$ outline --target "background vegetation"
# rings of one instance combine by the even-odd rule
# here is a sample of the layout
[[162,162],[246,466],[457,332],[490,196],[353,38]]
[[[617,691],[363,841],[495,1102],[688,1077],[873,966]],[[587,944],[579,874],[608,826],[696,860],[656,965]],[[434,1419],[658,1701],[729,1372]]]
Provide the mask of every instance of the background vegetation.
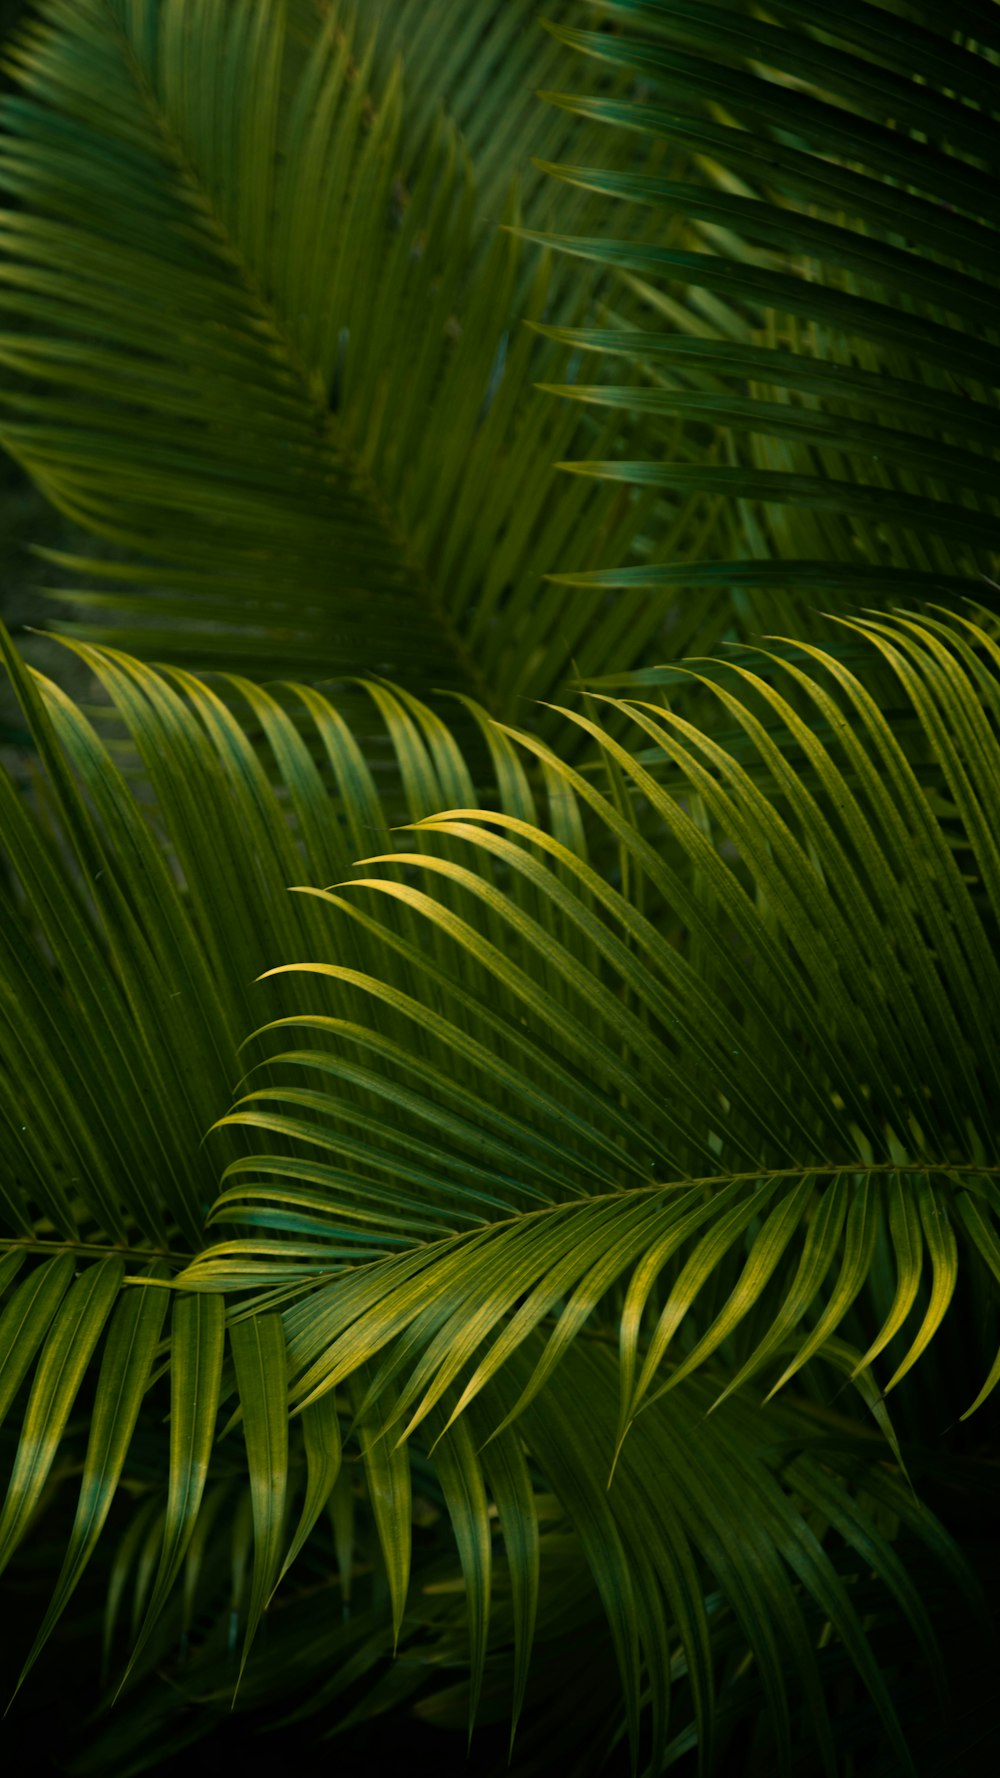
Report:
[[1000,13],[994,0],[767,0],[48,0],[7,9],[0,145],[5,703],[0,714],[0,1438],[6,1747],[22,1761],[115,1778],[222,1757],[513,1773],[976,1774],[994,1759],[1000,960],[997,305]]

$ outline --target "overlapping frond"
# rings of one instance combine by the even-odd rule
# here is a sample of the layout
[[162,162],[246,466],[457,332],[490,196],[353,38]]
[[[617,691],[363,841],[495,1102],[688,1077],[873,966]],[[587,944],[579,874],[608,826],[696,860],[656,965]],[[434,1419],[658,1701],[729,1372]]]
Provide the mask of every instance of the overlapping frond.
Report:
[[[12,785],[5,794],[20,962],[2,1061],[9,1120],[5,1405],[30,1381],[0,1538],[11,1552],[30,1522],[92,1360],[95,1406],[69,1548],[32,1660],[89,1563],[130,1458],[147,1391],[165,1390],[164,1493],[148,1496],[131,1654],[138,1686],[189,1617],[218,1482],[246,1472],[238,1649],[218,1647],[231,1689],[278,1578],[307,1546],[355,1436],[396,1638],[410,1635],[412,1464],[432,1478],[458,1550],[473,1711],[490,1667],[494,1505],[501,1525],[515,1715],[524,1693],[538,1607],[536,1493],[543,1477],[579,1537],[617,1655],[633,1730],[648,1706],[656,1746],[666,1747],[670,1677],[681,1660],[685,1715],[707,1760],[722,1676],[707,1597],[716,1588],[755,1659],[780,1759],[800,1697],[824,1746],[823,1667],[805,1647],[801,1614],[821,1613],[894,1733],[892,1708],[858,1620],[803,1513],[865,1556],[915,1624],[903,1570],[829,1465],[759,1469],[757,1407],[734,1392],[757,1377],[772,1391],[816,1357],[855,1380],[891,1434],[877,1395],[918,1360],[971,1276],[999,1276],[992,1104],[997,994],[989,942],[1000,906],[1000,874],[985,809],[999,771],[997,646],[975,625],[901,619],[857,625],[858,640],[898,677],[925,745],[908,764],[859,679],[818,650],[704,679],[760,757],[756,775],[668,708],[621,704],[644,760],[588,716],[565,717],[596,742],[608,791],[535,738],[484,725],[479,787],[452,735],[411,697],[372,687],[395,762],[381,797],[332,704],[304,686],[276,695],[233,681],[227,702],[190,676],[87,650],[143,772],[133,788],[83,715],[8,658],[51,787],[44,828]],[[234,1111],[219,1117],[237,1075],[261,1050],[236,1051],[259,994],[278,997],[263,1085],[256,1066]],[[290,881],[330,882],[371,835],[379,871],[354,888],[287,894]],[[97,1122],[98,1086],[127,1032],[130,1065],[113,1129]],[[13,1034],[59,1029],[61,1070],[38,1071]],[[808,1447],[807,1424],[782,1398],[767,1409],[780,1449]],[[759,1538],[737,1557],[727,1525],[752,1491],[763,1515]],[[209,1225],[232,1235],[184,1264],[220,1168],[225,1184]],[[992,1353],[966,1351],[966,1408],[997,1379]],[[642,1516],[653,1471],[676,1493],[676,1522]],[[157,961],[169,945],[186,961],[180,1009]],[[703,1470],[742,1478],[711,1506],[700,1496]],[[199,1147],[201,1101],[215,1100],[216,1134]],[[411,822],[392,852],[385,800]],[[183,1098],[168,1065],[198,1055]],[[826,724],[821,742],[797,711],[811,701]],[[232,712],[242,699],[258,732],[256,749]],[[273,963],[309,946],[310,967]],[[182,1287],[167,1325],[164,1283]]]
[[[270,1028],[267,1085],[254,1082],[219,1128],[291,1140],[295,1159],[268,1158],[267,1144],[230,1162],[212,1219],[248,1230],[199,1256],[184,1281],[203,1290],[295,1282],[306,1282],[351,1235],[387,1249],[286,1310],[295,1403],[312,1400],[381,1353],[372,1398],[393,1382],[393,1423],[411,1432],[459,1381],[462,1408],[538,1327],[550,1330],[532,1394],[595,1315],[619,1302],[623,1431],[647,1398],[723,1351],[735,1366],[728,1388],[763,1370],[782,1383],[840,1333],[869,1286],[876,1246],[894,1257],[895,1289],[868,1302],[855,1374],[891,1353],[886,1387],[905,1376],[944,1318],[963,1265],[998,1275],[996,1133],[999,873],[988,813],[999,785],[997,646],[976,626],[897,619],[854,626],[896,674],[924,741],[923,772],[910,765],[861,680],[814,649],[809,671],[773,652],[769,678],[740,667],[706,685],[757,753],[766,783],[687,721],[655,706],[628,706],[639,736],[682,783],[678,791],[587,716],[573,717],[601,748],[622,792],[609,796],[531,737],[519,736],[620,849],[620,888],[608,882],[573,845],[508,812],[453,811],[416,825],[424,850],[369,860],[383,868],[342,890],[310,893],[339,928],[383,931],[384,953],[408,969],[415,988],[335,962],[289,967],[337,996],[338,1012],[288,1017]],[[819,712],[831,738],[821,742],[783,694],[782,679]],[[980,1400],[1000,1373],[991,1353],[961,1406]]]
[[[665,424],[660,449],[642,461],[582,460],[578,473],[676,493],[701,489],[739,507],[747,529],[742,559],[729,559],[719,545],[646,574],[649,586],[767,588],[891,594],[903,578],[932,592],[994,570],[1000,538],[996,485],[1000,348],[994,291],[999,242],[995,197],[999,140],[996,8],[985,4],[968,19],[938,5],[776,5],[763,11],[741,0],[615,0],[600,9],[602,29],[552,23],[556,39],[633,80],[625,95],[553,94],[559,107],[659,145],[659,166],[638,171],[600,159],[552,165],[553,175],[608,197],[609,227],[589,238],[547,236],[554,246],[621,274],[624,292],[612,325],[553,330],[582,353],[610,352],[641,372],[641,388],[593,378],[558,392],[595,407],[703,426],[717,448],[696,462],[679,459]],[[638,577],[634,570],[600,576],[597,584],[626,587]],[[623,199],[637,218],[627,233],[611,211]]]
[[474,247],[474,182],[467,152],[453,125],[439,113],[406,182],[401,167],[405,97],[399,59],[374,80],[375,38],[356,27],[351,7],[332,5],[304,62],[277,0],[255,4],[49,0],[10,55],[21,89],[4,101],[0,180],[17,206],[3,212],[0,296],[8,321],[0,355],[17,382],[3,392],[2,440],[60,508],[112,546],[103,562],[63,559],[62,568],[101,580],[97,590],[67,589],[88,635],[160,657],[272,675],[346,676],[359,670],[405,674],[411,686],[449,684],[510,715],[516,696],[550,696],[574,660],[593,671],[609,658],[632,665],[663,617],[655,603],[565,593],[537,602],[546,571],[624,559],[643,520],[643,502],[611,488],[568,487],[553,464],[593,436],[612,449],[619,422],[595,431],[579,410],[560,411],[533,387],[569,355],[534,338],[521,320],[571,319],[581,300],[552,309],[545,258],[527,267],[521,243],[497,231],[484,259]]
[[[624,1549],[602,1582],[601,1566],[638,1521],[622,1463],[645,1465],[674,1412],[738,1413],[730,1470],[759,1411],[736,1394],[757,1379],[772,1395],[817,1360],[854,1383],[892,1440],[882,1401],[946,1329],[949,1309],[1000,1280],[995,1132],[999,873],[989,817],[1000,775],[1000,651],[983,628],[929,618],[856,621],[854,633],[874,664],[895,676],[921,742],[908,761],[863,680],[821,650],[763,652],[759,674],[741,664],[702,678],[757,757],[756,773],[666,706],[626,704],[644,760],[586,715],[571,716],[602,753],[609,792],[528,734],[515,739],[567,794],[561,824],[544,828],[513,809],[457,808],[414,824],[421,850],[380,855],[355,884],[305,894],[338,933],[379,934],[379,974],[336,961],[288,966],[278,976],[336,996],[335,1009],[288,1016],[268,1028],[267,1085],[251,1077],[218,1136],[242,1132],[255,1146],[229,1162],[211,1222],[229,1237],[204,1250],[177,1281],[198,1294],[247,1293],[236,1324],[262,1310],[282,1316],[293,1417],[350,1388],[367,1463],[379,1463],[380,1534],[397,1631],[404,1625],[409,1567],[408,1461],[416,1448],[441,1461],[463,1556],[476,1673],[481,1672],[489,1606],[478,1460],[496,1436],[524,1439],[550,1485],[580,1488],[570,1513],[586,1543],[636,1710],[642,1675],[669,1673],[665,1620]],[[595,1351],[617,1393],[616,1429],[584,1456],[593,1388],[572,1381]],[[776,1594],[739,1614],[747,1578],[714,1568],[725,1540],[698,1544],[743,1626],[785,1621]],[[976,1350],[963,1345],[961,1413],[978,1408],[1000,1375],[988,1331]],[[782,1721],[785,1655],[757,1647],[772,1725]],[[769,1520],[758,1555],[767,1564],[794,1548]],[[664,1570],[673,1626],[683,1589],[675,1551]],[[611,1474],[615,1533],[590,1518]],[[688,1669],[704,1625],[701,1604],[681,1632]],[[864,1651],[841,1624],[836,1634],[862,1668]],[[697,1744],[708,1747],[705,1674]],[[658,1736],[668,1703],[651,1684]],[[615,872],[587,862],[586,838]],[[816,709],[823,740],[799,713]]]
[[[581,187],[556,186],[545,167],[569,153],[589,161],[608,147],[606,129],[566,110],[539,104],[538,91],[585,80],[592,94],[622,95],[631,81],[593,59],[584,70],[574,49],[559,39],[550,26],[580,27],[592,19],[586,0],[560,0],[540,13],[536,0],[367,0],[358,18],[362,31],[373,34],[375,74],[388,73],[397,55],[404,67],[407,93],[401,150],[406,169],[418,166],[443,109],[458,128],[474,168],[477,216],[484,244],[504,217],[511,178],[517,179],[524,224],[531,227],[579,228],[600,225],[607,204]],[[624,165],[647,159],[641,139],[617,138]],[[572,277],[580,272],[564,262],[561,269]]]
[[458,791],[477,793],[460,749],[443,724],[416,701],[374,686],[372,703],[383,732],[382,759],[369,768],[333,703],[305,685],[280,698],[247,682],[229,682],[229,695],[247,714],[242,726],[217,691],[181,672],[166,678],[123,656],[82,649],[125,732],[140,777],[125,776],[108,741],[55,686],[33,680],[7,644],[4,652],[48,782],[45,800],[36,806],[15,778],[0,779],[8,885],[4,926],[4,1213],[13,1231],[30,1237],[35,1212],[44,1215],[56,1236],[84,1236],[87,1218],[120,1241],[133,1224],[154,1245],[175,1229],[187,1245],[197,1240],[213,1191],[214,1163],[198,1150],[202,1134],[227,1103],[240,1071],[237,1046],[263,1006],[254,979],[308,939],[322,942],[323,924],[309,904],[288,894],[287,884],[304,874],[328,881],[374,840],[389,844],[389,820],[426,813]]
[[[124,734],[115,746],[54,686],[29,674],[4,638],[4,657],[42,768],[36,792],[4,773],[0,797],[5,875],[0,940],[1,1284],[0,1413],[22,1416],[0,1529],[0,1564],[22,1540],[38,1507],[80,1389],[94,1387],[77,1514],[38,1647],[62,1611],[90,1559],[119,1485],[154,1366],[170,1363],[173,1431],[159,1573],[148,1611],[150,1629],[172,1589],[196,1527],[220,1398],[223,1323],[220,1299],[179,1300],[168,1347],[160,1346],[167,1301],[162,1287],[197,1246],[217,1184],[218,1158],[201,1145],[204,1132],[226,1108],[241,1072],[238,1045],[264,1008],[253,982],[264,965],[326,940],[311,904],[286,890],[304,872],[324,882],[374,841],[390,845],[389,820],[420,815],[477,787],[459,746],[440,719],[410,696],[373,685],[370,700],[383,743],[370,769],[336,707],[311,687],[287,688],[283,699],[248,682],[229,682],[229,701],[246,712],[243,727],[218,691],[178,671],[168,677],[119,655],[81,648]],[[286,1552],[274,1479],[288,1425],[279,1356],[280,1325],[233,1331],[236,1387],[244,1418],[260,1554],[250,1610],[251,1635]],[[480,751],[479,767],[510,798],[523,780],[504,743]],[[362,939],[348,950],[371,968],[377,956]],[[326,1496],[304,1510],[300,1547]],[[362,1241],[344,1252],[382,1251]],[[518,806],[533,804],[525,781]]]
[[[754,1772],[913,1771],[943,1594],[980,1634],[971,1570],[911,1487],[941,1472],[922,1440],[936,1413],[974,1457],[999,1379],[1000,639],[988,616],[884,611],[892,596],[981,589],[998,553],[995,266],[1000,28],[987,0],[842,0],[834,15],[813,0],[555,0],[546,36],[525,0],[45,0],[7,58],[17,90],[3,99],[0,436],[58,506],[101,539],[105,561],[60,558],[79,585],[69,644],[102,696],[92,711],[27,669],[0,634],[31,765],[0,778],[0,1565],[30,1573],[42,1524],[52,1583],[18,1654],[22,1683],[68,1609],[103,1583],[107,1716],[88,1769],[129,1778],[240,1709],[340,1733],[402,1707],[437,1725],[518,1724],[524,1769],[603,1775],[628,1741],[646,1773],[747,1755]],[[784,616],[803,590],[835,595],[839,614],[746,647],[755,612]],[[570,670],[588,691],[573,710],[555,704]],[[447,722],[423,700],[429,685],[453,691]],[[176,663],[155,670],[94,635]]]
[[[485,1685],[490,1714],[518,1714],[525,1674],[546,1703],[541,1722],[579,1772],[598,1772],[622,1732],[622,1693],[633,1733],[648,1718],[652,1771],[669,1761],[668,1733],[697,1745],[708,1771],[717,1735],[727,1740],[762,1691],[769,1708],[767,1739],[779,1770],[787,1768],[793,1744],[818,1747],[823,1768],[834,1770],[828,1692],[845,1687],[844,1667],[815,1650],[836,1635],[894,1740],[902,1770],[909,1756],[861,1619],[873,1597],[908,1620],[905,1662],[925,1674],[937,1653],[925,1605],[892,1545],[899,1532],[924,1544],[931,1562],[974,1612],[978,1598],[948,1542],[901,1482],[843,1438],[819,1442],[809,1411],[787,1406],[771,1411],[767,1444],[757,1438],[758,1408],[734,1403],[708,1418],[711,1388],[694,1379],[646,1419],[622,1457],[611,1491],[593,1460],[613,1447],[615,1379],[612,1355],[597,1345],[573,1351],[560,1388],[525,1413],[518,1437],[490,1434],[539,1354],[535,1344],[505,1382],[475,1405],[464,1428],[440,1436],[428,1462],[419,1438],[399,1452],[361,1432],[365,1465],[383,1451],[365,1494],[348,1494],[349,1538],[381,1543],[373,1579],[363,1569],[349,1589],[343,1564],[338,1590],[352,1603],[347,1626],[325,1597],[321,1618],[304,1606],[274,1616],[266,1646],[251,1653],[236,1700],[239,1709],[333,1720],[337,1735],[410,1698],[432,1719],[471,1718]],[[171,1667],[174,1683],[208,1715],[232,1704],[235,1651],[226,1645],[226,1610],[216,1607],[212,1629],[192,1665]],[[154,1757],[164,1712],[162,1692],[138,1687],[82,1769],[129,1749],[138,1771]],[[410,1455],[427,1522],[451,1525],[459,1562],[410,1544]],[[585,1709],[568,1719],[558,1680],[568,1645],[576,1661],[594,1662]],[[394,1572],[410,1572],[411,1582],[393,1629],[372,1601]],[[215,1572],[198,1576],[204,1608],[232,1597],[217,1558],[228,1542],[215,1533]],[[235,1539],[247,1543],[247,1515],[232,1481],[220,1485]],[[131,1578],[150,1530],[141,1516],[123,1567]],[[470,1677],[442,1692],[436,1675],[464,1668]],[[537,1466],[547,1480],[544,1495],[533,1480]],[[747,1655],[758,1677],[747,1685]]]
[[[539,105],[538,90],[563,83],[574,58],[542,25],[536,0],[368,0],[361,17],[363,28],[376,32],[376,68],[388,68],[395,53],[404,61],[408,99],[405,130],[408,155],[416,162],[432,133],[437,114],[443,107],[459,129],[475,168],[477,205],[485,230],[502,219],[512,174],[519,179],[526,220],[540,220],[551,206],[551,187],[534,162],[560,157],[570,139],[579,136],[579,122]],[[581,23],[587,15],[579,0],[561,0],[553,15],[558,23]]]

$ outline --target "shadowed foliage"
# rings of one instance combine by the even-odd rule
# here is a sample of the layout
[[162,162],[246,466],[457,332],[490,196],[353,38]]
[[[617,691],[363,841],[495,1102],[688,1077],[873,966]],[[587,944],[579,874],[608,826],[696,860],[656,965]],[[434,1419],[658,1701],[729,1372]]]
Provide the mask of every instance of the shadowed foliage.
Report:
[[[1000,1266],[1000,844],[994,264],[1000,14],[995,5],[713,0],[414,0],[42,0],[8,37],[0,146],[0,438],[84,544],[44,551],[60,607],[42,674],[0,626],[12,710],[0,780],[0,1562],[8,1592],[9,1745],[104,1778],[257,1754],[456,1771],[829,1778],[971,1775],[989,1763]],[[75,1702],[56,1735],[43,1699],[62,1684]]]

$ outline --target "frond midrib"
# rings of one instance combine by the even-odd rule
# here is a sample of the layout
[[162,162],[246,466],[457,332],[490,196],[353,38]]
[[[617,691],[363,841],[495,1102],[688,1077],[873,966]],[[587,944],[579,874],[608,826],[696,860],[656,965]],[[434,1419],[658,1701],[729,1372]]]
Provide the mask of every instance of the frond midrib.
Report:
[[188,1250],[150,1247],[138,1247],[119,1242],[98,1242],[66,1239],[0,1236],[0,1253],[15,1251],[40,1255],[69,1253],[89,1258],[103,1258],[114,1256],[145,1262],[163,1260],[183,1265],[192,1263],[196,1256]]
[[[801,1182],[808,1179],[897,1177],[1000,1178],[1000,1164],[937,1162],[912,1163],[882,1162],[867,1164],[859,1161],[778,1168],[763,1167],[708,1176],[688,1177],[563,1199],[506,1217],[485,1221],[475,1228],[455,1231],[424,1242],[414,1242],[411,1248],[431,1248],[441,1251],[478,1240],[501,1231],[578,1210],[591,1210],[599,1206],[674,1192],[692,1192],[755,1182]],[[399,1252],[351,1265],[351,1274],[391,1264],[403,1255]],[[231,1188],[228,1197],[250,1200],[255,1196],[253,1184]],[[211,1256],[214,1247],[208,1245],[193,1259],[194,1264]],[[225,1220],[240,1221],[238,1204],[226,1204],[233,1214]],[[224,1220],[214,1215],[218,1202],[209,1216],[210,1223]],[[254,1157],[249,1156],[243,1165],[251,1169]],[[294,1252],[295,1242],[289,1241],[290,1252]]]

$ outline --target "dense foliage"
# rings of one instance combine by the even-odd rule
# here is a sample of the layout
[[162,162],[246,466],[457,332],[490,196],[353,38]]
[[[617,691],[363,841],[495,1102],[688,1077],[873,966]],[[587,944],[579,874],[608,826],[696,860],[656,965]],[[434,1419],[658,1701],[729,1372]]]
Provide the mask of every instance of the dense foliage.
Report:
[[[1000,624],[998,618],[1000,7],[982,0],[410,0],[40,0],[8,37],[0,142],[0,443],[58,512],[50,676],[0,634],[15,709],[0,787],[0,1563],[6,1571],[7,1736],[101,1778],[157,1769],[206,1736],[229,1758],[339,1738],[341,1759],[529,1774],[974,1774],[990,1766],[1000,1328]],[[73,1697],[59,1730],[46,1700]]]

